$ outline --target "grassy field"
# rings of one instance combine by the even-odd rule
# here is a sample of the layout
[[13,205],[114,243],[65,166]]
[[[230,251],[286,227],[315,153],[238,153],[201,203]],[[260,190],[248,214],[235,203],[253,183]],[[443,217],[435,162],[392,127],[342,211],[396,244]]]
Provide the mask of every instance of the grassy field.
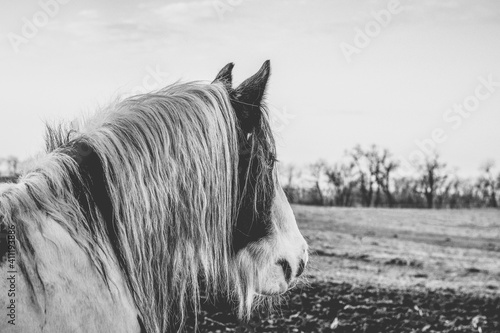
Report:
[[249,324],[240,324],[224,305],[205,305],[200,320],[200,332],[430,332],[500,332],[500,210],[416,210],[312,207],[308,206],[293,206],[300,229],[310,244],[312,255],[307,276],[309,283],[291,291],[279,309],[270,315],[264,310],[256,314]]
[[346,282],[356,284],[396,288],[450,288],[460,291],[484,294],[500,294],[500,210],[424,210],[328,208],[318,207],[294,206],[297,221],[314,254],[309,275],[312,280]]

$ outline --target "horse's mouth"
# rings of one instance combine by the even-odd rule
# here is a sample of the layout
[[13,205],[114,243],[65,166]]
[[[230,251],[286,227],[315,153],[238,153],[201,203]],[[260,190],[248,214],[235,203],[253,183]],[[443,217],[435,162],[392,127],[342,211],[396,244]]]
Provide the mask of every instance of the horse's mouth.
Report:
[[289,291],[296,287],[298,283],[298,281],[294,280],[289,283],[283,282],[279,284],[283,286],[283,287],[278,290],[274,290],[270,291],[265,290],[255,291],[256,296],[267,297],[276,297],[281,296],[285,294]]

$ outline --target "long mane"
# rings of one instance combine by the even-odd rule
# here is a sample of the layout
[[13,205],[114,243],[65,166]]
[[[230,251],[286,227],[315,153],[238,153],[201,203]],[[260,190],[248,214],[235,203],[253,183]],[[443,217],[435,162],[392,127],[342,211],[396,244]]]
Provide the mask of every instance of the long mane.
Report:
[[[230,293],[231,287],[231,229],[238,205],[238,139],[241,134],[227,93],[222,85],[214,84],[187,83],[174,85],[153,93],[129,98],[114,104],[86,122],[81,131],[64,132],[60,129],[50,129],[46,145],[50,153],[39,161],[38,167],[22,178],[19,184],[0,197],[0,213],[8,220],[4,223],[17,223],[20,243],[21,261],[36,268],[36,254],[30,249],[29,240],[23,230],[23,224],[34,223],[40,226],[42,214],[46,214],[62,225],[82,248],[86,251],[105,281],[107,274],[106,260],[112,259],[118,262],[140,312],[146,332],[163,332],[172,327],[182,327],[186,309],[199,309],[199,295],[203,287],[210,296],[222,292]],[[78,158],[82,145],[90,148],[91,153],[83,163]],[[25,208],[23,217],[13,211],[22,203]],[[256,147],[252,147],[255,154],[261,154]],[[244,298],[242,290],[236,297]]]

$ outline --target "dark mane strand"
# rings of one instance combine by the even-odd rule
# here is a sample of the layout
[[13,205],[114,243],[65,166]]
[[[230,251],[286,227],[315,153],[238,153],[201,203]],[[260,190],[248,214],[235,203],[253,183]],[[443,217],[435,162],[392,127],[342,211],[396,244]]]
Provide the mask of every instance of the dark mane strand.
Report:
[[[251,106],[259,109],[260,117],[250,133],[240,128],[239,133],[240,160],[239,163],[239,177],[240,187],[238,191],[240,194],[237,220],[233,235],[233,251],[236,253],[250,243],[255,242],[265,237],[269,234],[269,227],[271,215],[271,208],[275,193],[273,170],[276,154],[275,142],[268,119],[268,110],[263,106]],[[241,107],[238,103],[233,103],[236,112],[242,112]]]

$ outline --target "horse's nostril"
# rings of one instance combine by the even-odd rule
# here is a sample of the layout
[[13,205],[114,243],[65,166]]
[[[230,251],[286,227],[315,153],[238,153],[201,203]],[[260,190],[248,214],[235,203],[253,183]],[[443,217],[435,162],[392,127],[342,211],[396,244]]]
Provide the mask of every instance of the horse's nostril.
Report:
[[305,264],[304,260],[301,259],[299,263],[298,270],[296,276],[297,277],[299,277],[303,272],[305,268]]
[[292,271],[291,267],[288,261],[284,259],[281,259],[276,263],[282,267],[284,273],[285,279],[286,282],[289,283],[291,279]]

